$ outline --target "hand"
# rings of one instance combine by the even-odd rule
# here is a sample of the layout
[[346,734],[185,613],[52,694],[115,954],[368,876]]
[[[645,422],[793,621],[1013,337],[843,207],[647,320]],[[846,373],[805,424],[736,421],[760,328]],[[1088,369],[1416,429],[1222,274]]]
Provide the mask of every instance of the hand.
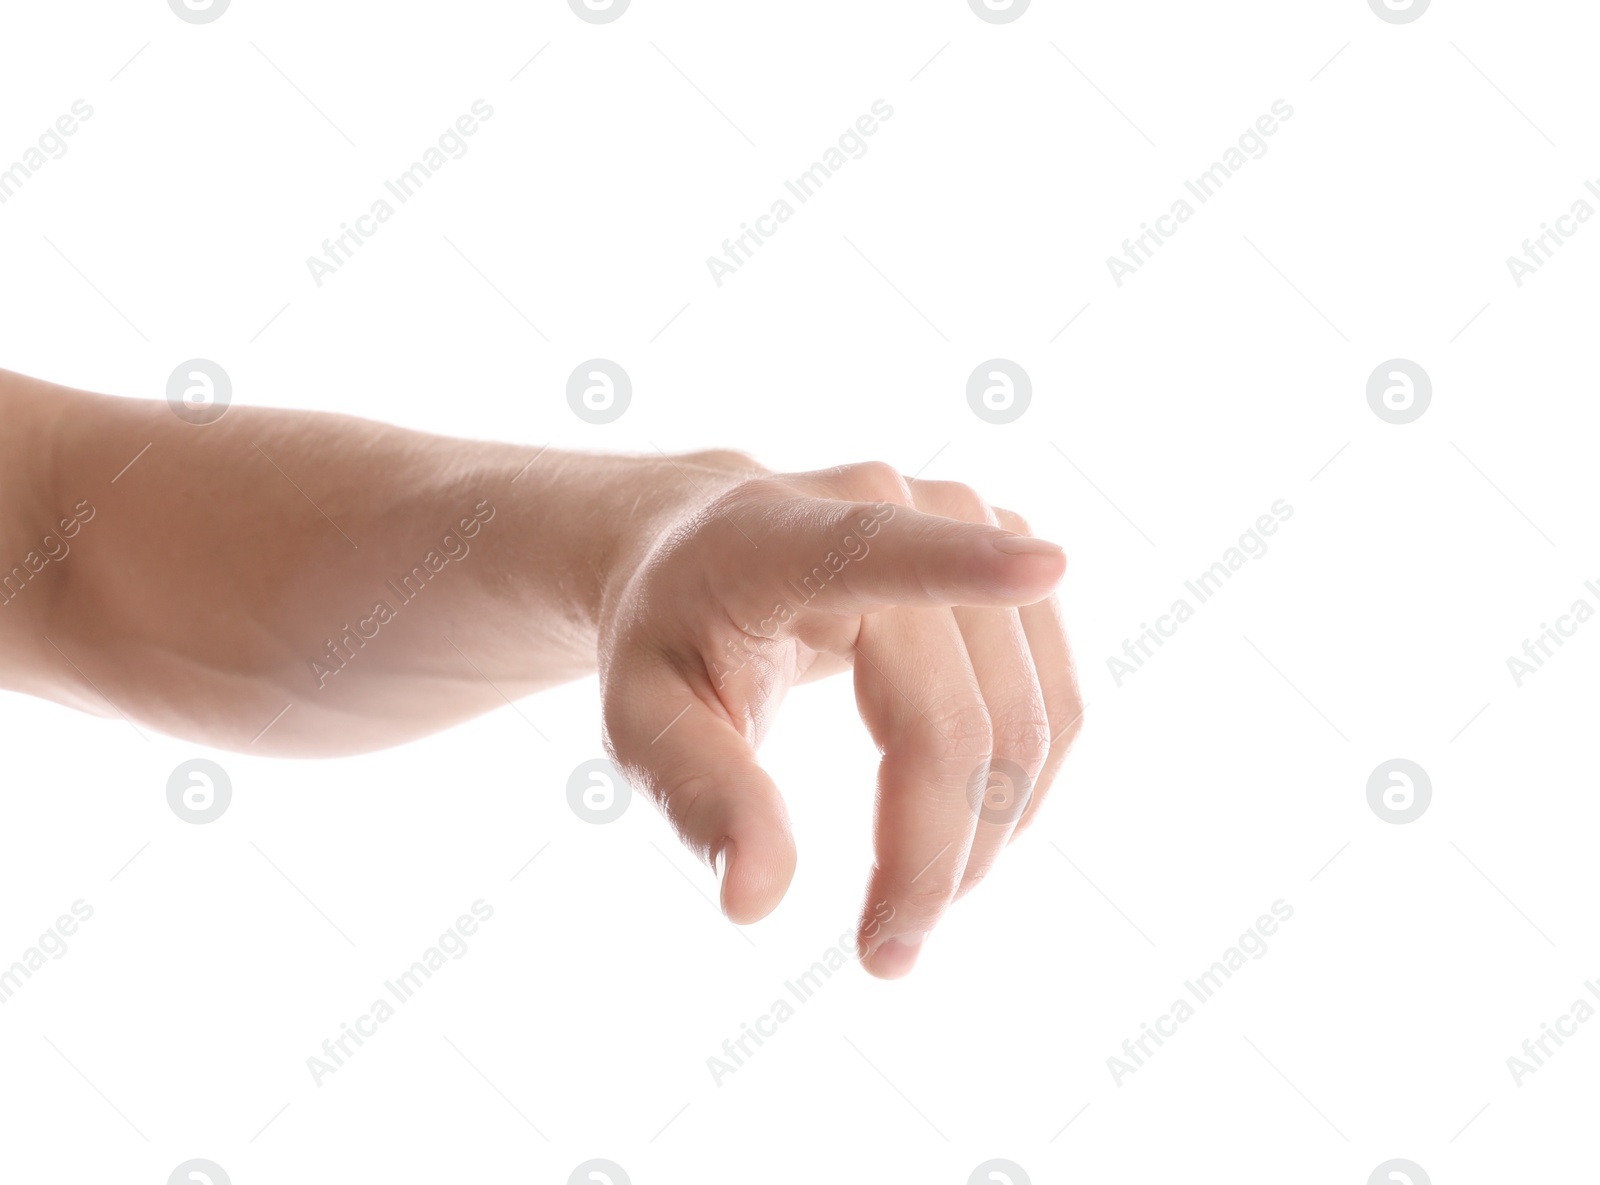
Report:
[[880,749],[875,854],[857,935],[863,966],[889,979],[909,973],[924,937],[954,901],[987,875],[1004,846],[1032,821],[1080,725],[1081,701],[1059,607],[1050,593],[1065,573],[1066,557],[1057,545],[1033,538],[1019,515],[989,507],[972,489],[956,483],[904,479],[889,466],[870,462],[816,473],[748,476],[682,516],[632,570],[617,575],[605,594],[599,633],[599,661],[608,745],[620,769],[659,804],[688,847],[719,872],[724,913],[741,925],[764,918],[781,900],[793,876],[796,854],[783,800],[754,755],[790,685],[853,666],[859,712]]
[[[456,440],[324,414],[240,406],[198,433],[161,402],[108,398],[0,372],[0,556],[23,556],[82,490],[95,490],[93,535],[64,562],[18,568],[0,615],[0,684],[216,746],[286,756],[334,756],[403,743],[600,667],[608,744],[621,770],[660,804],[688,846],[720,872],[722,908],[737,923],[755,922],[776,907],[792,877],[796,855],[782,800],[753,754],[790,685],[853,667],[859,710],[881,751],[874,861],[856,938],[866,968],[885,978],[909,972],[922,937],[1033,817],[1077,729],[1082,710],[1058,606],[1048,598],[1067,566],[1060,548],[1031,538],[1025,523],[956,483],[909,481],[879,463],[780,477],[731,452],[625,457]],[[426,597],[401,594],[393,580],[405,572]]]

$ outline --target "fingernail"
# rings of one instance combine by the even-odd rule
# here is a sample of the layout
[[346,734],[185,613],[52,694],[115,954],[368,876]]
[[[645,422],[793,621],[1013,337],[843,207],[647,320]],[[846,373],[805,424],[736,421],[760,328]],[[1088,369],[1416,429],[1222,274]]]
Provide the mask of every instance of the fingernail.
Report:
[[732,860],[734,844],[732,840],[726,840],[713,856],[713,868],[719,882],[719,903],[725,914],[727,910],[726,901],[726,891],[728,883],[728,873]]
[[995,548],[1005,554],[1018,555],[1030,554],[1053,555],[1064,554],[1064,549],[1056,543],[1034,537],[1017,535],[1006,535],[993,539]]
[[885,941],[871,956],[872,972],[882,978],[899,978],[908,974],[916,963],[925,934],[905,934]]

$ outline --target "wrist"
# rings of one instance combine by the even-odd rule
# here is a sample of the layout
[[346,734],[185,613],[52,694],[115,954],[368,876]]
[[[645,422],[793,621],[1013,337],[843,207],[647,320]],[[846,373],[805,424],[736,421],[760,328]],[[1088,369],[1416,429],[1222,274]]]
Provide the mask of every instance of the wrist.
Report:
[[731,450],[707,450],[694,452],[632,459],[630,476],[612,519],[615,529],[605,553],[606,558],[593,597],[592,606],[597,633],[613,617],[632,580],[679,525],[685,523],[720,496],[740,483],[772,472],[748,456]]
[[600,636],[633,579],[661,543],[712,500],[743,481],[769,472],[744,454],[720,450],[674,454],[621,456],[518,449],[506,452],[493,462],[494,484],[506,489],[508,546],[489,583],[514,602],[518,615],[536,621],[559,617],[570,661],[592,669]]

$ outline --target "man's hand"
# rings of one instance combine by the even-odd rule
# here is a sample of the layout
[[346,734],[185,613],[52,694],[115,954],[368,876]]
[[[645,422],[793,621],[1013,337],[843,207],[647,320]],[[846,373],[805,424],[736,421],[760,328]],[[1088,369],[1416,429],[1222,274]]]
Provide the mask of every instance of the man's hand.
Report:
[[1058,606],[1050,594],[1067,567],[1060,547],[1032,537],[1019,515],[989,507],[973,490],[960,484],[904,479],[889,466],[868,463],[808,474],[750,477],[697,509],[604,594],[599,645],[607,738],[620,768],[655,799],[689,847],[720,873],[722,908],[734,922],[751,923],[772,911],[787,890],[797,858],[782,798],[754,754],[790,685],[853,665],[858,709],[883,755],[878,778],[876,856],[857,933],[864,966],[890,979],[910,971],[923,938],[952,902],[986,876],[1002,849],[1034,816],[1080,724],[1081,700]]
[[775,477],[741,454],[714,450],[673,457],[595,455],[444,438],[336,415],[238,406],[213,423],[192,425],[161,402],[95,396],[0,372],[0,685],[219,747],[280,756],[336,756],[399,744],[600,668],[608,742],[619,765],[660,804],[689,846],[721,872],[723,910],[740,924],[766,916],[787,890],[796,858],[781,798],[753,754],[791,684],[853,667],[860,713],[881,750],[875,861],[858,934],[865,965],[881,977],[905,974],[924,935],[953,900],[984,876],[1009,838],[1032,818],[1078,726],[1081,706],[1059,610],[1049,595],[1067,566],[1060,548],[1031,538],[1025,522],[958,484],[905,480],[884,464]]

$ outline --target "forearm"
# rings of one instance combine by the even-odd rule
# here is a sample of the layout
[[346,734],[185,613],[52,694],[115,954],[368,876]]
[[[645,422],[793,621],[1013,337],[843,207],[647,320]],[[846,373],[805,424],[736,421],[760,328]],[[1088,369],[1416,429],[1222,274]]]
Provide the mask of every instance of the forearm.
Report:
[[536,690],[591,672],[602,603],[620,574],[631,570],[666,523],[748,471],[747,463],[725,454],[678,458],[599,457],[502,444],[444,439],[364,421],[318,413],[235,407],[213,425],[185,424],[164,403],[115,399],[35,385],[28,402],[42,409],[33,429],[48,446],[50,504],[65,514],[88,507],[67,555],[40,572],[0,613],[25,612],[44,646],[24,689],[222,747],[307,755],[362,751],[428,733]]

